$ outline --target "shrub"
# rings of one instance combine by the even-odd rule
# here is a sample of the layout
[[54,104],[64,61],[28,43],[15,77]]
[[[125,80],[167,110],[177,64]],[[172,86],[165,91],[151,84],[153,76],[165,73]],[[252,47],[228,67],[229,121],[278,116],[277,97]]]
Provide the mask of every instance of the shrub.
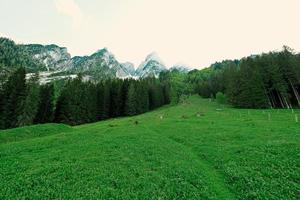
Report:
[[227,103],[227,99],[226,95],[221,92],[218,92],[216,95],[216,101],[220,104],[226,104]]

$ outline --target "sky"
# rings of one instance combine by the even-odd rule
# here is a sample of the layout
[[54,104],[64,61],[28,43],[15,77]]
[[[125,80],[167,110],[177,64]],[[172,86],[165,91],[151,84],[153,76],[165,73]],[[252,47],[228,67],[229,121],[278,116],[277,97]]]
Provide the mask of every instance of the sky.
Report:
[[184,64],[194,68],[204,68],[217,61],[239,58],[250,55],[281,49],[283,45],[291,46],[297,53],[300,49],[300,28],[299,24],[300,16],[300,0],[41,0],[0,0],[0,36],[8,37],[19,43],[27,43],[54,44],[67,47],[72,56],[79,55],[89,55],[101,48],[107,47],[115,56],[121,62],[129,61],[138,66],[150,52],[156,52],[168,67],[178,63]]

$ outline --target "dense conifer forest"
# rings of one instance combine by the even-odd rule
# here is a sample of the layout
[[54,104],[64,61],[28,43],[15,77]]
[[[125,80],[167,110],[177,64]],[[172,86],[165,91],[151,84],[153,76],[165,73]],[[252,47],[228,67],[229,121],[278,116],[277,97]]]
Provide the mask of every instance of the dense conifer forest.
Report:
[[271,52],[247,57],[240,60],[228,60],[218,63],[213,64],[211,67],[199,71],[197,70],[191,71],[186,78],[186,82],[191,84],[194,90],[193,91],[206,98],[215,98],[218,92],[225,94],[228,103],[236,107],[245,108],[292,108],[300,106],[300,54],[296,54],[293,50],[285,46],[281,52]]
[[0,110],[1,116],[0,124],[2,129],[17,127],[27,125],[49,123],[54,122],[75,125],[97,121],[115,117],[137,115],[170,103],[170,87],[168,82],[152,78],[143,79],[139,80],[129,79],[122,80],[118,79],[100,81],[96,83],[88,82],[84,82],[79,74],[77,78],[68,80],[60,90],[60,92],[56,91],[55,83],[51,83],[40,85],[38,82],[38,75],[34,76],[28,80],[25,79],[25,68],[19,68],[9,76],[7,81],[2,85]]

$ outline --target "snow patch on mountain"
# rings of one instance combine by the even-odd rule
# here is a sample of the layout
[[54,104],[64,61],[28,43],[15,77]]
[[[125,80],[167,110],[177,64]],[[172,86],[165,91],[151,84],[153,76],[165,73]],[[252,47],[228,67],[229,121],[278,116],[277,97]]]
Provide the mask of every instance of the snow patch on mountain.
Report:
[[[55,75],[53,74],[58,74],[63,71],[45,71],[43,72],[39,72],[39,81],[42,85],[43,84],[49,83],[56,80],[69,79],[73,79],[77,77],[79,75],[75,74],[61,75]],[[35,73],[28,73],[27,72],[26,77],[27,80],[35,76]]]
[[163,62],[157,54],[158,53],[152,52],[154,53],[149,54],[144,61],[140,64],[135,73],[135,75],[142,78],[150,76],[158,77],[161,72],[167,70]]

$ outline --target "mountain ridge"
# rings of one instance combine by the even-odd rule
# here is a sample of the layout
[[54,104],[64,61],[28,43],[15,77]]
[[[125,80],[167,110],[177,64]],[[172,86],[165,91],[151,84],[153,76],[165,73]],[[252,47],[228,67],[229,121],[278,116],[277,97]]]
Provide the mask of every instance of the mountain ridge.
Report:
[[[119,78],[123,79],[128,78],[136,78],[134,79],[149,77],[149,76],[158,77],[161,72],[169,70],[156,52],[149,53],[136,69],[131,62],[119,62],[116,58],[114,54],[109,51],[106,47],[98,50],[90,55],[78,56],[72,56],[68,51],[67,47],[62,47],[55,44],[44,45],[42,44],[15,44],[13,41],[6,38],[0,38],[4,41],[10,41],[31,57],[33,61],[44,67],[43,68],[35,70],[41,73],[42,82],[48,82],[55,79],[76,77],[78,73],[81,73],[84,77],[88,79]],[[30,73],[35,72],[32,69]],[[0,48],[2,48],[1,43]]]

